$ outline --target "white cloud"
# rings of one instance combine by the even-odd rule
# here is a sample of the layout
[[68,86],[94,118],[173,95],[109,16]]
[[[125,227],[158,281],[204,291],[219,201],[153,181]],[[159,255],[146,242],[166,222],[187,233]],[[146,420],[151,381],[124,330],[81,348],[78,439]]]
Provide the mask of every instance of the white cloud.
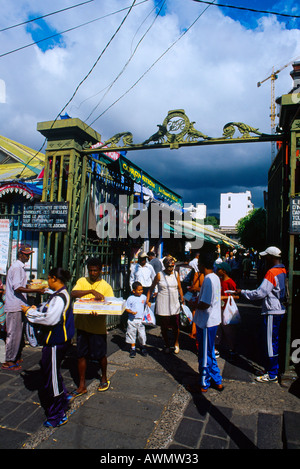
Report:
[[64,80],[68,73],[68,70],[66,66],[66,60],[68,53],[66,49],[58,47],[51,49],[47,50],[46,52],[42,52],[37,46],[34,46],[37,56],[37,65],[39,73],[40,74],[46,73]]
[[[106,139],[118,132],[128,130],[133,133],[135,144],[152,135],[171,109],[184,109],[191,121],[196,121],[195,127],[213,137],[220,137],[227,121],[243,122],[270,133],[270,108],[271,86],[270,80],[257,89],[257,83],[271,74],[273,66],[281,66],[300,55],[300,29],[287,29],[282,19],[262,17],[256,30],[247,29],[215,7],[210,7],[190,30],[145,76],[130,92],[94,123],[93,127]],[[38,150],[43,138],[36,130],[37,122],[54,119],[95,62],[125,15],[124,11],[63,35],[64,47],[55,47],[44,52],[34,46],[1,58],[0,77],[6,84],[6,103],[0,105],[0,133]],[[176,191],[191,198],[187,201],[208,203],[208,210],[215,209],[216,202],[227,183],[222,174],[237,172],[239,180],[234,185],[250,187],[264,187],[264,182],[255,180],[255,167],[259,167],[267,182],[267,172],[270,161],[270,143],[259,147],[255,145],[231,145],[209,148],[205,147],[175,151],[153,151],[153,158],[146,157],[146,152],[132,152],[127,155],[160,181],[166,183]],[[167,3],[169,9],[164,16],[159,17],[139,47],[125,71],[89,119],[90,123],[132,86],[196,18],[205,6],[188,0],[175,0]],[[108,86],[124,66],[135,46],[151,23],[154,14],[142,23],[154,5],[153,0],[135,7],[91,74],[80,88],[67,110],[70,115],[85,120],[104,95],[99,92]],[[53,31],[62,31],[125,7],[122,0],[96,0],[90,4],[45,19]],[[71,5],[67,0],[26,1],[8,2],[0,0],[2,14],[0,28],[26,20],[29,14],[41,15]],[[32,38],[24,26],[0,33],[0,54],[32,42]],[[292,88],[291,66],[280,72],[276,85],[276,96],[286,93]],[[251,181],[246,174],[254,174]]]

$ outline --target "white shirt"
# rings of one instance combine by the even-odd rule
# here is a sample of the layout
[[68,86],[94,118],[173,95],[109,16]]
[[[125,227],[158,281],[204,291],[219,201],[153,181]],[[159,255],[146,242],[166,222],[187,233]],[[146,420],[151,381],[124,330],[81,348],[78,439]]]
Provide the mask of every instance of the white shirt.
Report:
[[221,322],[221,286],[219,277],[216,274],[212,273],[205,276],[198,298],[198,303],[202,302],[211,305],[205,310],[201,310],[196,308],[195,315],[193,320],[198,327],[203,328],[218,326]]
[[26,287],[27,283],[27,276],[25,270],[25,265],[20,260],[16,260],[9,269],[7,274],[5,299],[4,310],[6,312],[16,312],[21,311],[21,305],[27,305],[27,294],[23,293],[15,292],[20,287]]
[[126,309],[128,309],[137,313],[134,315],[130,314],[129,312],[128,317],[130,320],[137,319],[141,319],[143,318],[146,304],[146,296],[142,294],[140,297],[133,295],[129,296],[126,302]]
[[137,281],[141,283],[143,287],[149,287],[151,286],[156,274],[152,266],[148,263],[147,263],[143,266],[142,266],[138,263],[133,265],[131,269],[130,280],[130,287],[132,287],[133,282]]
[[[26,316],[30,322],[35,323],[42,325],[49,326],[58,324],[62,316],[63,311],[66,307],[66,304],[61,297],[55,296],[47,305],[47,309],[45,307],[46,303],[43,303],[40,307],[36,308],[32,307],[27,310]],[[44,308],[47,312],[43,312]]]

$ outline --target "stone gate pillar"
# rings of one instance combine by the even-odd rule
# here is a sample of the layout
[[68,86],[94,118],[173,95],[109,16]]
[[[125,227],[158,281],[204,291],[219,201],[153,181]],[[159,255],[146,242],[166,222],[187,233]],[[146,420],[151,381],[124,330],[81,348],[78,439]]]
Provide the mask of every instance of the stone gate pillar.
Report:
[[87,198],[87,155],[82,153],[83,145],[87,143],[94,144],[101,141],[101,135],[77,118],[69,118],[53,121],[41,122],[37,124],[37,129],[47,140],[43,186],[42,202],[67,202],[69,206],[68,223],[68,228],[66,232],[41,232],[39,238],[39,275],[46,276],[50,266],[59,266],[72,271],[76,270],[77,256],[82,235],[83,215]]

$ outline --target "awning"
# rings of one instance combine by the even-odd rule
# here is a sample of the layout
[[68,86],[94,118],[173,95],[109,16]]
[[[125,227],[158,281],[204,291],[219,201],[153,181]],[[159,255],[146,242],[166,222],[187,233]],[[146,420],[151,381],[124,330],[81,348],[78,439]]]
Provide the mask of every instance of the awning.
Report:
[[22,173],[22,178],[26,178],[39,175],[44,167],[45,155],[19,143],[2,136],[0,136],[0,152],[2,155],[2,162],[0,166],[0,180],[7,180],[16,179],[18,175]]
[[[107,155],[110,154],[101,153],[97,155],[99,160],[104,162],[105,164],[117,166],[121,174],[128,177],[143,188],[149,189],[154,195],[155,199],[160,201],[164,201],[170,205],[174,204],[181,208],[183,207],[182,197],[162,184],[157,180],[151,176],[145,171],[125,157],[121,152],[119,156],[115,161]],[[96,154],[92,155],[95,159]]]
[[194,238],[198,238],[210,243],[214,244],[218,244],[220,242],[219,241],[208,235],[205,232],[195,231],[183,226],[177,226],[177,227],[164,223],[164,229],[165,233],[171,233],[176,234],[179,236],[183,236],[181,237],[190,239]]
[[8,194],[16,193],[28,199],[32,199],[35,197],[40,198],[42,194],[42,188],[41,184],[31,183],[21,183],[14,181],[2,183],[0,183],[0,198]]
[[134,181],[139,184],[146,187],[152,191],[155,195],[155,197],[165,201],[170,204],[175,204],[181,206],[183,205],[181,196],[172,191],[162,184],[139,167],[123,156],[121,155],[118,160],[121,174],[128,176]]
[[196,237],[203,239],[206,241],[216,245],[217,244],[225,244],[230,247],[234,247],[236,248],[240,247],[239,243],[233,240],[222,234],[207,228],[206,226],[196,222],[192,221],[177,221],[178,225],[173,225],[164,224],[164,231],[171,233],[175,233],[179,235],[186,236],[187,238]]

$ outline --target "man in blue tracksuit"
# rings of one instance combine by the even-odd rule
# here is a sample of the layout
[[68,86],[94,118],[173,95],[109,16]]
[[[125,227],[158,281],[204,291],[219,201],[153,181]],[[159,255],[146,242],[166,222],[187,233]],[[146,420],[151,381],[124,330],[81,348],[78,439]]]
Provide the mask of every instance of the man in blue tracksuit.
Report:
[[237,293],[242,295],[249,300],[262,300],[262,309],[263,345],[265,365],[265,374],[256,378],[257,381],[262,383],[271,382],[278,382],[279,360],[278,361],[279,345],[279,332],[281,323],[285,313],[285,308],[284,303],[286,295],[285,280],[286,282],[286,270],[283,264],[280,262],[281,252],[277,247],[271,246],[264,251],[260,252],[260,256],[265,257],[266,262],[267,272],[261,284],[257,289],[252,291],[248,290],[237,290]]

